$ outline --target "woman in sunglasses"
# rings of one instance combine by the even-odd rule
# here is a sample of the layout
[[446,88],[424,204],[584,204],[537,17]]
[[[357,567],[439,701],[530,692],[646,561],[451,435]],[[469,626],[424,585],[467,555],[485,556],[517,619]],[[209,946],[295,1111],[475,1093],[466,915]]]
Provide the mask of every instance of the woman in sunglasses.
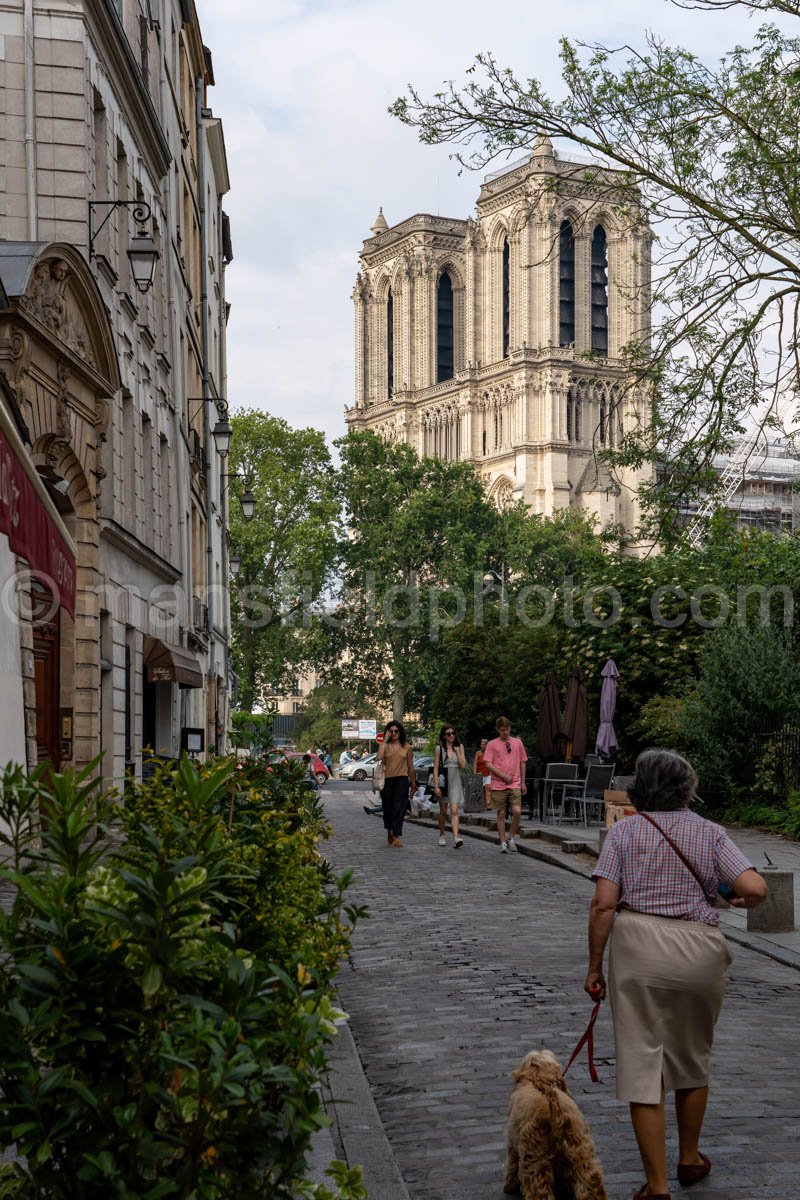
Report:
[[[449,803],[454,844],[454,848],[461,848],[463,844],[459,831],[458,810],[464,799],[460,770],[466,768],[464,749],[452,725],[444,725],[440,733],[439,744],[435,752],[433,774],[434,792],[439,802],[439,846],[445,846],[446,812]],[[440,779],[445,783],[443,788]]]
[[378,761],[383,762],[385,771],[385,783],[380,793],[388,844],[401,849],[404,817],[409,804],[410,796],[415,789],[415,775],[411,745],[407,745],[404,727],[399,721],[392,720],[387,723],[384,730],[384,739],[378,750]]

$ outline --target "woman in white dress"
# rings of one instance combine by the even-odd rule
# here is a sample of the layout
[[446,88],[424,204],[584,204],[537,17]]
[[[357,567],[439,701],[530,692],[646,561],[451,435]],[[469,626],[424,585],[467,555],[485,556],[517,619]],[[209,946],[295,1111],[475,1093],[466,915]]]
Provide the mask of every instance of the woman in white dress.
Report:
[[464,845],[459,830],[459,806],[463,806],[463,789],[460,771],[467,768],[464,749],[452,725],[444,725],[440,733],[439,743],[435,752],[433,772],[434,793],[439,801],[439,846],[446,846],[445,836],[447,808],[449,803],[454,848],[460,848]]

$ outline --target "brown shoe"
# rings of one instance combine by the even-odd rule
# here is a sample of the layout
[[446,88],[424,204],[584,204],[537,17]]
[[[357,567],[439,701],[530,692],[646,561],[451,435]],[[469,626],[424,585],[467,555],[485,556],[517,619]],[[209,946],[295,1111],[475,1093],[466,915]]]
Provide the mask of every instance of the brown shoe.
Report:
[[683,1164],[679,1163],[677,1169],[678,1180],[681,1186],[686,1187],[690,1186],[704,1179],[711,1172],[711,1163],[709,1159],[701,1153],[700,1156],[703,1160],[702,1164]]
[[647,1182],[634,1195],[633,1200],[671,1200],[670,1194],[655,1194],[647,1191]]
[[387,831],[387,844],[391,846],[394,841],[394,837],[391,831]]
[[403,844],[401,837],[394,837],[393,845],[398,848],[402,848]]

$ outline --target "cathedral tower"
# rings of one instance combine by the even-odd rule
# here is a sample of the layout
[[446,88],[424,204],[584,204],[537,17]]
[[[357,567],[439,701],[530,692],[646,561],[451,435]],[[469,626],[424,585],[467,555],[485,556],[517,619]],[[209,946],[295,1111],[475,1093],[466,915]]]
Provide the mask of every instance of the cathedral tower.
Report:
[[541,138],[524,161],[486,178],[478,196],[476,217],[465,220],[418,214],[390,227],[381,210],[361,252],[361,266],[353,294],[356,312],[356,400],[346,414],[350,429],[370,429],[384,437],[412,444],[420,454],[470,461],[479,469],[490,495],[500,507],[521,499],[534,511],[548,515],[561,506],[576,506],[596,514],[602,526],[618,522],[632,532],[639,523],[638,489],[643,473],[608,469],[603,456],[628,430],[650,421],[647,393],[634,385],[622,349],[633,344],[648,346],[650,311],[650,229],[617,170],[560,159],[547,138]]

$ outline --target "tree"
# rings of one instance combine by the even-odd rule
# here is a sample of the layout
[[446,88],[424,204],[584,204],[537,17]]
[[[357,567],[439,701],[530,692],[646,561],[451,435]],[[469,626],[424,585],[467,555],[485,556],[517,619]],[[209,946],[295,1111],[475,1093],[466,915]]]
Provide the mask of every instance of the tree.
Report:
[[348,530],[341,544],[344,590],[337,609],[324,632],[337,678],[359,693],[391,704],[394,718],[400,720],[411,706],[425,711],[443,631],[474,611],[476,587],[482,604],[483,576],[491,547],[498,541],[498,516],[471,464],[421,458],[406,444],[389,444],[369,432],[351,433],[337,443],[341,454],[341,486]]
[[341,725],[342,717],[373,718],[375,713],[368,701],[351,690],[334,683],[324,683],[313,689],[306,699],[304,710],[295,735],[299,744],[332,749],[342,744]]
[[[239,706],[248,711],[265,704],[268,695],[309,662],[311,648],[308,633],[313,620],[313,601],[329,584],[335,560],[340,510],[335,474],[323,434],[313,429],[294,430],[283,420],[257,410],[237,412],[232,418],[233,434],[230,457],[230,514],[231,544],[242,561],[232,597],[233,650],[235,666],[240,678]],[[244,522],[238,499],[248,486],[257,500],[253,520]]]
[[502,713],[512,721],[514,733],[522,738],[530,756],[536,755],[539,684],[548,670],[557,670],[558,648],[556,628],[552,625],[529,629],[515,622],[504,629],[493,620],[480,626],[464,624],[447,633],[438,659],[435,684],[431,697],[431,712],[452,723],[467,746],[478,747],[481,737],[495,737],[495,721]]
[[[463,86],[451,82],[427,102],[413,86],[389,109],[430,144],[453,143],[458,163],[477,170],[499,156],[532,146],[538,135],[557,136],[613,165],[613,200],[648,219],[660,236],[653,304],[657,322],[652,346],[630,345],[627,352],[634,379],[648,381],[656,398],[652,425],[630,431],[609,460],[635,465],[665,457],[670,467],[644,499],[674,508],[691,482],[706,489],[713,482],[712,457],[742,432],[745,415],[758,404],[766,422],[783,396],[797,393],[800,320],[800,138],[796,117],[800,95],[799,41],[774,25],[761,26],[750,47],[735,47],[712,69],[688,51],[649,35],[643,51],[561,41],[563,98],[553,98],[536,79],[521,79],[489,54],[478,54]],[[609,192],[608,171],[576,164],[571,178],[601,206]],[[797,0],[741,0],[744,8],[800,16]],[[729,8],[728,0],[685,0],[684,7]]]

